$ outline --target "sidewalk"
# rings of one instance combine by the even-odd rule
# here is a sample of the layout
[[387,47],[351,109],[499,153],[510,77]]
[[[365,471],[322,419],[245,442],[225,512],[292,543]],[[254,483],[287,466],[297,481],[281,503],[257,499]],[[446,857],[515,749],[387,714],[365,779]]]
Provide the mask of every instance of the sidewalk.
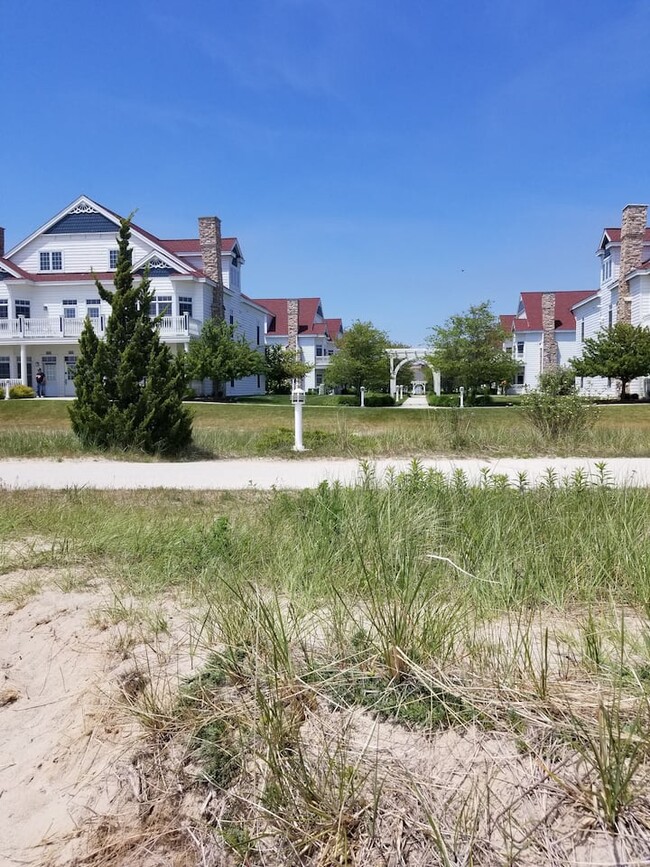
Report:
[[[290,489],[314,488],[324,481],[353,485],[361,476],[360,463],[355,460],[318,459],[272,460],[223,460],[177,463],[150,462],[142,463],[87,459],[77,460],[0,460],[0,489],[9,490],[42,488],[60,490],[72,488],[111,489],[150,489],[241,490],[248,489],[269,490],[273,488]],[[553,459],[549,458],[488,460],[476,459],[424,459],[419,462],[425,469],[432,467],[450,477],[455,470],[462,469],[472,484],[479,483],[485,468],[494,473],[504,474],[515,484],[522,472],[530,485],[539,484],[550,471],[563,478],[579,470],[596,479],[600,474],[597,459],[577,458]],[[602,462],[608,479],[612,484],[650,487],[650,458],[613,458]],[[411,460],[381,459],[370,463],[380,481],[391,467],[397,472],[407,471],[411,465]]]

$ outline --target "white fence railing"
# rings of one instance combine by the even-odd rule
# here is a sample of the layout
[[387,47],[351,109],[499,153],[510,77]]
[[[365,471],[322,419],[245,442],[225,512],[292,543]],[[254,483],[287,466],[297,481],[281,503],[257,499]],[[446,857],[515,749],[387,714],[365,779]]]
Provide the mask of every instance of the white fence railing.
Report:
[[[84,327],[85,319],[79,318],[68,318],[61,316],[51,316],[38,318],[24,317],[0,319],[0,342],[10,340],[15,341],[25,339],[31,340],[47,338],[71,338],[78,339]],[[190,318],[186,314],[177,316],[163,316],[158,323],[161,336],[174,337],[191,337],[200,335],[201,324],[198,320]],[[97,336],[103,336],[105,332],[107,317],[101,316],[90,319]]]

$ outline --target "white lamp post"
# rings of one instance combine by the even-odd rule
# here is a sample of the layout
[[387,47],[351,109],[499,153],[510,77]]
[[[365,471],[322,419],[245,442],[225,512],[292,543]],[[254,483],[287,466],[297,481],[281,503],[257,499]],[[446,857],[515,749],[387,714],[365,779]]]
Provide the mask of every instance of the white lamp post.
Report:
[[365,407],[365,392],[366,390],[364,386],[360,386],[360,405],[362,408]]
[[460,408],[464,408],[464,393],[465,389],[462,385],[459,389],[460,399]]
[[294,451],[300,451],[304,450],[302,434],[303,434],[302,415],[302,409],[305,402],[305,391],[295,384],[291,393],[291,401],[294,406]]

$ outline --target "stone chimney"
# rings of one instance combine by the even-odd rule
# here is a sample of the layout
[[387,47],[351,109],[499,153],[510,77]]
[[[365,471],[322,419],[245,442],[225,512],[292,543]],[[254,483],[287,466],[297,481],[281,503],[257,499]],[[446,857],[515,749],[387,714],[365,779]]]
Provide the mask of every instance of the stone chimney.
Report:
[[643,260],[643,245],[647,223],[647,205],[627,205],[622,211],[620,260],[618,288],[617,322],[631,323],[631,306],[629,298],[629,286],[627,278],[630,272],[640,267]]
[[287,331],[288,337],[287,344],[290,349],[297,350],[298,346],[299,316],[299,303],[298,299],[287,299]]
[[198,221],[199,229],[199,240],[204,272],[216,285],[213,290],[212,305],[212,318],[221,321],[224,317],[223,284],[221,242],[221,220],[217,217],[200,217]]
[[555,303],[556,301],[554,293],[543,293],[541,301],[542,313],[542,329],[543,333],[542,354],[542,371],[545,371],[553,367],[557,366],[558,350],[555,334]]
[[0,257],[4,257],[5,249],[5,229],[2,227],[0,227]]

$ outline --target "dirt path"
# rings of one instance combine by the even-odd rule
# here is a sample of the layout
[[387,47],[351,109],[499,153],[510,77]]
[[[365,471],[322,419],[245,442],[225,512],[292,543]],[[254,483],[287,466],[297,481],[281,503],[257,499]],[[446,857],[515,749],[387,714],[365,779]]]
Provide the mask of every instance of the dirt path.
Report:
[[[229,490],[282,488],[287,489],[315,488],[325,480],[350,486],[360,477],[360,463],[356,460],[313,460],[307,459],[285,460],[223,460],[177,463],[150,462],[146,463],[84,459],[80,460],[0,460],[0,488],[13,489],[86,487],[96,489],[144,489],[151,488]],[[498,460],[433,458],[419,461],[423,469],[434,468],[450,476],[455,470],[462,469],[473,484],[479,482],[486,467],[492,473],[504,474],[515,483],[521,473],[525,473],[529,484],[537,484],[552,470],[560,477],[569,476],[578,470],[597,478],[600,472],[598,465],[604,463],[609,481],[619,485],[650,486],[650,458],[612,458],[605,461],[583,458],[502,459]],[[398,471],[408,471],[412,461],[401,459],[381,459],[371,463],[380,479],[391,467]]]

